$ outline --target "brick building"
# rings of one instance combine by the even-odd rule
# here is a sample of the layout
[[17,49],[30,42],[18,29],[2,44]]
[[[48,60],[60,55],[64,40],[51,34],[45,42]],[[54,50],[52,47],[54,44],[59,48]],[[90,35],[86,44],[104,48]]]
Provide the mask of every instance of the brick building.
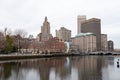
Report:
[[56,37],[54,38],[52,38],[47,41],[42,42],[36,41],[35,40],[31,41],[31,42],[28,47],[27,50],[28,52],[39,53],[50,53],[61,52],[65,52],[66,51],[66,47],[65,43],[60,40]]

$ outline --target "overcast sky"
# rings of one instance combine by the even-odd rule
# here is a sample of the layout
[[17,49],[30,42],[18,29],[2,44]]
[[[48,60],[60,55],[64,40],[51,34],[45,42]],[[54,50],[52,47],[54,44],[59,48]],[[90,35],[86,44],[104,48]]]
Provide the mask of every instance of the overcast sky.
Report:
[[41,29],[41,26],[44,20],[44,17],[47,16],[51,26],[51,32],[55,37],[55,31],[57,28],[57,30],[61,28],[59,27],[65,27],[71,30],[72,30],[72,36],[75,36],[77,33],[77,16],[80,15],[86,15],[87,17],[87,19],[94,18],[99,18],[101,19],[101,23],[102,33],[107,34],[108,34],[108,39],[114,41],[115,45],[116,48],[120,48],[120,8],[120,0],[0,0],[0,30],[3,30],[5,27],[10,28],[12,29],[10,30],[20,29],[24,29],[28,32],[28,36],[29,34],[33,34],[35,38],[37,34],[40,33]]

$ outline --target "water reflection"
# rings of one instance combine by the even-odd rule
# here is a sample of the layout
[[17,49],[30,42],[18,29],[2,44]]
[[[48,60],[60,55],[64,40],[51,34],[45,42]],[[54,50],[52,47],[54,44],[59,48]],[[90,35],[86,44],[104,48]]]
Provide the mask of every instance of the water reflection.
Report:
[[28,60],[14,61],[10,62],[6,62],[0,61],[0,80],[120,80],[120,75],[119,77],[120,69],[120,68],[117,67],[117,61],[120,57],[106,56],[80,56],[78,57],[64,57],[48,58],[34,59]]

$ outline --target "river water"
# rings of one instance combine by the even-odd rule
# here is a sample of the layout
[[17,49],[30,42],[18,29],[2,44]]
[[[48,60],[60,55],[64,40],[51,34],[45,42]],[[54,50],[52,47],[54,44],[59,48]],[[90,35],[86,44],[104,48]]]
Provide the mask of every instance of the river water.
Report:
[[118,59],[120,59],[120,56],[77,56],[73,57],[62,57],[44,58],[34,59],[18,60],[4,61],[0,61],[0,80],[120,80],[120,68],[117,63]]

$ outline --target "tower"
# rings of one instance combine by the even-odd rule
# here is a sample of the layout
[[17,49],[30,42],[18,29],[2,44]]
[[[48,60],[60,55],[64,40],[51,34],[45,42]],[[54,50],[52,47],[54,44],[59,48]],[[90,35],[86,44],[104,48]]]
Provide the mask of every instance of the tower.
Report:
[[91,32],[95,34],[96,36],[96,38],[97,42],[96,40],[97,44],[97,51],[100,51],[101,49],[101,20],[96,18],[92,18],[92,19],[87,20],[81,23],[81,31],[82,33]]
[[44,34],[50,34],[50,22],[49,24],[48,20],[46,16],[45,19],[43,23],[43,26],[41,26],[41,33]]
[[81,23],[85,21],[86,20],[86,16],[84,15],[79,15],[77,18],[77,34],[81,33]]
[[41,41],[45,41],[49,40],[52,36],[50,33],[50,22],[49,24],[48,20],[46,16],[42,26],[41,27]]

